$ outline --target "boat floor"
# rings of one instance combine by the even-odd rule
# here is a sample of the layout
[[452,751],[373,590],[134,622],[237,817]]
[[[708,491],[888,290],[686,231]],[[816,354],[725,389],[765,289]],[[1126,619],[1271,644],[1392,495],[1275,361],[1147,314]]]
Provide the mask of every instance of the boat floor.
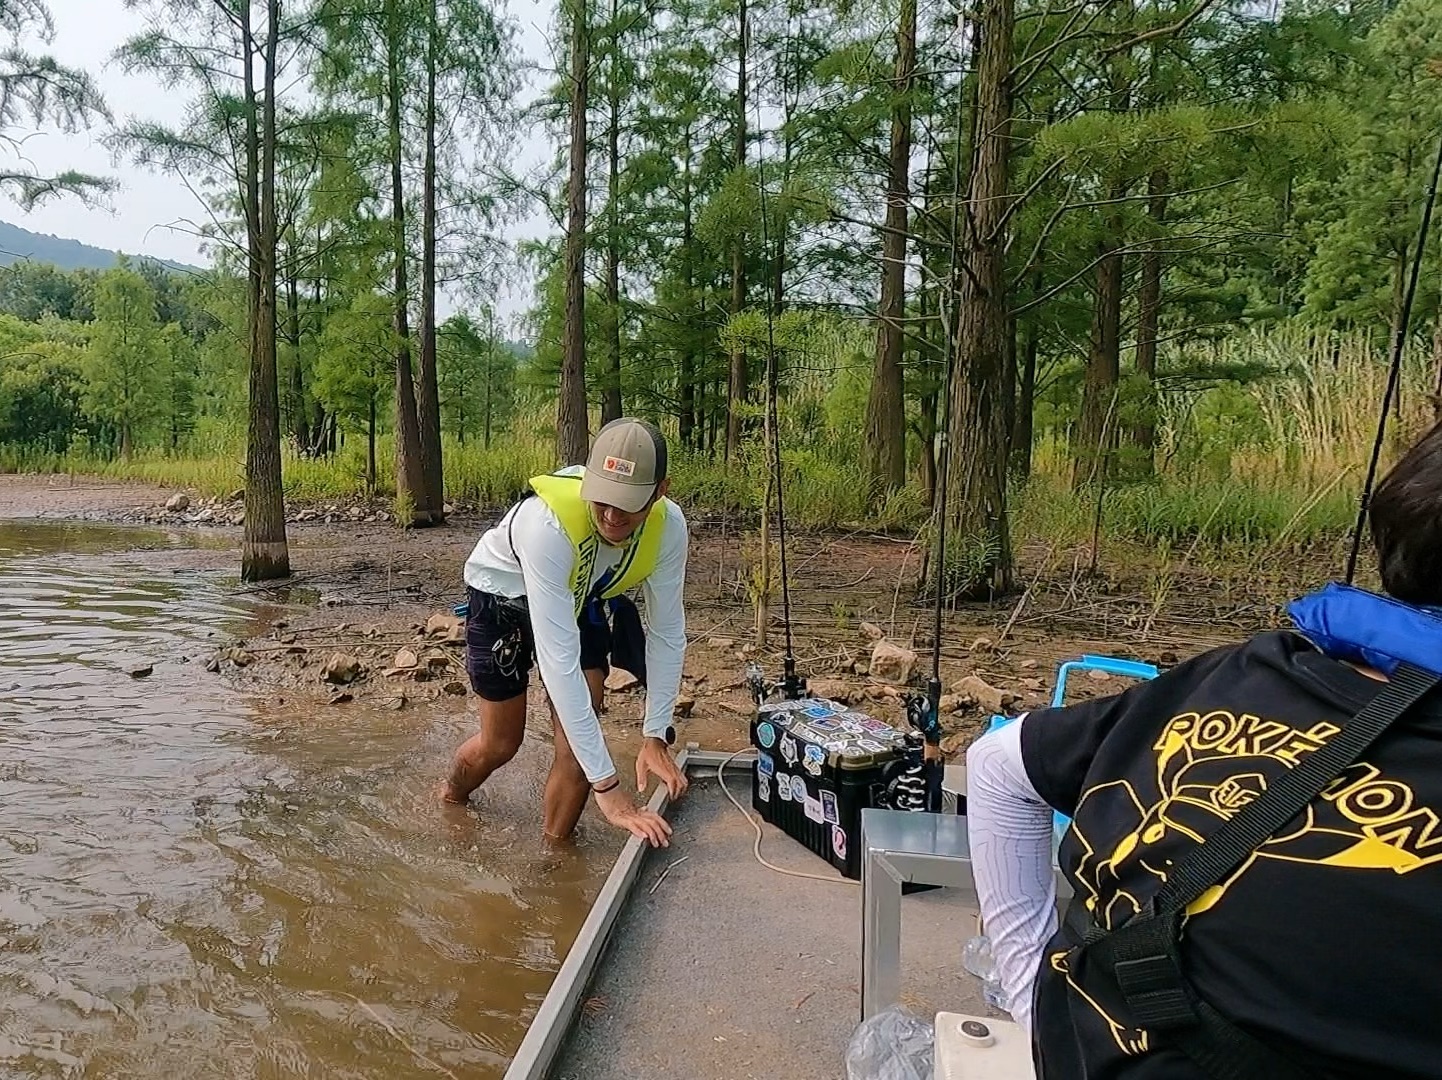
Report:
[[[831,1080],[844,1080],[846,1048],[860,1016],[861,890],[778,829],[763,824],[762,855],[780,867],[835,876],[835,882],[812,881],[779,874],[755,861],[753,829],[720,789],[713,770],[693,772],[691,790],[667,814],[675,829],[671,848],[648,851],[629,901],[620,914],[579,1014],[548,1075],[556,1080]],[[979,983],[961,968],[962,948],[975,929],[975,895],[944,888],[902,898],[902,1000],[928,1019],[939,1009],[999,1016],[982,1003]],[[750,806],[745,773],[728,772],[726,785],[743,804]]]

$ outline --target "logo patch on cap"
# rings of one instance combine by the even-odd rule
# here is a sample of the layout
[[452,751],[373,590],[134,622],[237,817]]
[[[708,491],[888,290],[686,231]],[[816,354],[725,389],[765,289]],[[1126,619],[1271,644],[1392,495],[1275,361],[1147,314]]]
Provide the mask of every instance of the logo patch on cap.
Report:
[[634,475],[636,467],[635,462],[613,456],[609,456],[604,459],[603,470],[622,476],[630,477]]

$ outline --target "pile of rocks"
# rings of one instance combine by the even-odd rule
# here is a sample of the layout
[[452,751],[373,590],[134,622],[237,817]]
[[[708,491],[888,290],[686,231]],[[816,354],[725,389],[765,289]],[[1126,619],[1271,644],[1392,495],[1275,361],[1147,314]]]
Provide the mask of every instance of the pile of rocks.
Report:
[[392,516],[388,511],[355,504],[346,507],[336,503],[329,503],[301,508],[287,515],[287,521],[293,523],[314,523],[333,524],[339,522],[366,523],[386,523],[392,521]]
[[132,521],[163,525],[236,526],[244,523],[244,490],[236,490],[225,499],[194,497],[184,492],[173,493],[162,506],[137,506],[125,516]]

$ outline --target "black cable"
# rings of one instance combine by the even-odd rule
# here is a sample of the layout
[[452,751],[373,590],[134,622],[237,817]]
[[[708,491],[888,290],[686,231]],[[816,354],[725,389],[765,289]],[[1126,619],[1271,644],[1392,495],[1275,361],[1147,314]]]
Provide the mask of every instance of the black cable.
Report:
[[1347,564],[1345,580],[1348,585],[1353,583],[1364,529],[1386,431],[1388,415],[1400,381],[1400,374],[1413,303],[1419,279],[1422,260],[1438,190],[1439,178],[1442,174],[1442,137],[1439,137],[1438,150],[1425,200],[1402,310],[1393,339],[1390,367],[1368,471],[1362,491]]

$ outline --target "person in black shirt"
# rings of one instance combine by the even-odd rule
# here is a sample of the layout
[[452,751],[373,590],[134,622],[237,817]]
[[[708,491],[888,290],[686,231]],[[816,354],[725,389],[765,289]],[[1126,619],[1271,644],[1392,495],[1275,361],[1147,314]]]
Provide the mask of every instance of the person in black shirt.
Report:
[[[1194,1080],[1211,1075],[1166,1037],[1137,1023],[1112,976],[1080,948],[1088,926],[1112,932],[1145,910],[1174,866],[1345,726],[1401,666],[1442,674],[1442,432],[1441,425],[1423,437],[1381,483],[1368,509],[1384,595],[1333,583],[1289,606],[1295,630],[1270,632],[1204,654],[1112,697],[1031,713],[979,739],[968,752],[968,811],[973,863],[982,913],[1011,1013],[1031,1034],[1035,1067],[1041,1080]],[[1442,694],[1430,693],[1394,723],[1298,815],[1186,908],[1178,949],[1193,995],[1307,1077],[1442,1077]],[[1053,810],[1071,817],[1056,860],[1075,891],[1081,922],[1057,919],[1052,861]]]

